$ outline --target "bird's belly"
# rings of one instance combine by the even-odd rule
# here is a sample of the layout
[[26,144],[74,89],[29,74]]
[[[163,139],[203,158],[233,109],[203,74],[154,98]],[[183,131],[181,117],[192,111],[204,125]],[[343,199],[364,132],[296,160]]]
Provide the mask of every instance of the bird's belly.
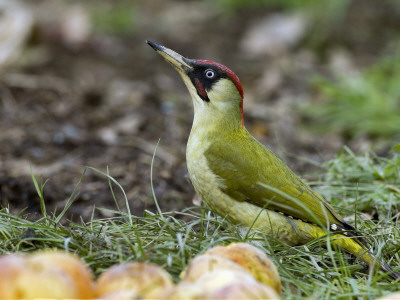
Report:
[[191,181],[196,191],[208,206],[222,216],[225,217],[234,224],[261,231],[291,245],[305,244],[320,235],[320,228],[314,225],[298,220],[290,219],[281,214],[274,211],[268,210],[244,201],[240,202],[235,200],[223,192],[224,182],[216,175],[215,175],[209,167],[202,149],[207,149],[207,143],[203,141],[203,143],[199,143],[191,138],[189,140],[186,154],[187,160],[187,165]]

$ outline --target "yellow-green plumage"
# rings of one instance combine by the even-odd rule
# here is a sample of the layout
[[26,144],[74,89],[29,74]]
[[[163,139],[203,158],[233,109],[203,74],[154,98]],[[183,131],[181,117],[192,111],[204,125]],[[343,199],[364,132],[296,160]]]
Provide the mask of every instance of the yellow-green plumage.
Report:
[[[195,190],[210,207],[236,224],[260,230],[292,245],[303,244],[326,235],[330,232],[335,233],[330,237],[331,243],[339,246],[369,264],[375,263],[385,271],[391,272],[390,266],[383,262],[379,263],[368,249],[368,245],[353,227],[345,223],[340,215],[334,210],[332,206],[291,171],[275,154],[252,137],[242,124],[242,94],[235,78],[229,69],[216,63],[205,61],[189,60],[167,48],[152,42],[148,42],[154,49],[176,68],[186,85],[193,99],[195,113],[192,128],[188,142],[186,155],[189,174]],[[209,70],[213,71],[216,79],[208,79],[206,75]],[[399,272],[392,272],[391,277],[396,279],[400,276]]]
[[[223,192],[237,201],[247,201],[258,206],[273,210],[277,210],[293,217],[314,223],[320,222],[324,225],[331,223],[339,223],[342,219],[336,214],[331,206],[293,173],[288,167],[267,148],[262,145],[249,134],[242,126],[233,132],[225,133],[209,146],[204,153],[210,169],[217,175],[224,180]],[[298,200],[298,203],[267,188],[271,187],[279,190]],[[307,210],[303,207],[299,203],[306,204]]]

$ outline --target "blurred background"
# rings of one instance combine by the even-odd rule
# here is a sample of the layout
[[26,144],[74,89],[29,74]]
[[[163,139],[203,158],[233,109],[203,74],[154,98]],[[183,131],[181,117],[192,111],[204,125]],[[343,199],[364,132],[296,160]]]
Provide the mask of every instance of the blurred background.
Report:
[[[334,157],[346,145],[357,153],[370,150],[385,156],[400,138],[400,65],[399,56],[400,28],[400,1],[348,0],[224,0],[194,1],[146,0],[129,1],[81,0],[0,0],[0,204],[16,213],[24,209],[33,216],[40,211],[39,202],[31,176],[31,170],[38,180],[46,181],[44,196],[48,211],[61,210],[72,195],[75,202],[69,210],[70,218],[89,218],[94,206],[115,208],[107,178],[92,170],[86,170],[77,193],[73,192],[87,165],[109,173],[125,188],[133,214],[142,215],[144,209],[155,211],[150,175],[153,153],[160,138],[153,166],[154,192],[163,211],[179,210],[192,205],[195,196],[186,174],[185,149],[193,115],[191,99],[177,73],[145,43],[146,39],[154,40],[188,57],[214,60],[230,67],[241,78],[245,94],[245,125],[249,131],[288,163],[290,167],[306,178],[315,178],[322,173],[321,163]],[[106,217],[113,214],[108,211],[95,211],[96,215]],[[114,186],[120,206],[125,202]]]

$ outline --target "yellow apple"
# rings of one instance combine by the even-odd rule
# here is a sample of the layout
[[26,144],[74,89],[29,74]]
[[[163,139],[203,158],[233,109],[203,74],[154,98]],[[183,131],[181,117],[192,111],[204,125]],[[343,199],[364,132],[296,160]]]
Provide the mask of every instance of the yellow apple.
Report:
[[104,295],[97,299],[102,300],[131,300],[142,299],[138,293],[136,291],[132,290],[123,289],[121,290],[117,290],[110,293]]
[[0,258],[0,299],[27,299],[46,298],[59,299],[72,298],[87,299],[93,297],[94,293],[92,277],[90,269],[77,257],[71,254],[60,251],[41,251],[32,255],[5,255]]
[[76,290],[70,277],[56,268],[51,269],[53,270],[45,270],[40,267],[32,267],[28,262],[30,256],[11,255],[7,256],[2,256],[0,260],[0,299],[24,299],[47,298],[59,299],[68,298],[74,298],[78,296]]
[[208,299],[239,299],[243,300],[258,299],[278,299],[280,298],[276,291],[272,288],[263,284],[258,281],[245,281],[241,282],[234,282],[212,292],[208,294]]
[[97,280],[97,296],[100,297],[114,291],[125,289],[134,291],[144,298],[158,298],[161,293],[174,285],[170,275],[163,269],[155,265],[147,263],[132,262],[113,266],[102,273]]
[[240,271],[245,272],[249,272],[237,263],[227,258],[221,256],[208,254],[204,254],[196,257],[192,259],[186,270],[181,273],[181,277],[183,281],[187,281],[194,282],[204,274],[218,269],[228,269]]
[[26,267],[25,256],[19,255],[2,255],[0,258],[0,299],[9,299],[18,298],[18,288],[15,284],[19,276],[23,271]]
[[280,295],[281,289],[281,281],[276,267],[269,257],[260,249],[247,243],[232,243],[227,246],[217,246],[212,248],[205,252],[205,254],[216,255],[229,259],[239,264],[247,270],[260,282],[271,287]]
[[84,299],[92,299],[95,293],[94,282],[94,277],[92,272],[85,262],[75,255],[64,251],[56,250],[46,250],[37,252],[32,255],[28,256],[28,264],[31,268],[36,269],[40,268],[44,272],[56,269],[60,270],[72,279],[73,285],[77,292],[77,298]]
[[206,297],[206,293],[203,287],[198,284],[189,282],[180,282],[180,283],[168,290],[164,293],[160,295],[160,299],[167,300],[190,300],[205,299]]
[[233,283],[245,282],[249,282],[256,283],[258,282],[252,275],[247,272],[243,272],[234,270],[226,269],[219,269],[206,273],[199,278],[196,282],[199,285],[203,287],[203,289],[209,293],[213,292],[217,290]]

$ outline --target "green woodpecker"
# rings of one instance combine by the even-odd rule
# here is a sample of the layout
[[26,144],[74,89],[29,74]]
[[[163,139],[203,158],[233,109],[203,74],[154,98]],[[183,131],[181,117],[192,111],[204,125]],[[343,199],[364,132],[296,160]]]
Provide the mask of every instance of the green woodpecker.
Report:
[[194,105],[194,118],[186,152],[187,165],[191,181],[196,191],[207,205],[236,224],[259,230],[275,237],[291,245],[299,245],[329,234],[331,243],[339,246],[370,265],[377,265],[395,279],[400,278],[400,272],[394,272],[387,263],[378,261],[370,251],[368,245],[357,230],[347,223],[343,219],[325,199],[314,191],[290,170],[288,166],[252,136],[244,127],[243,116],[243,89],[238,77],[228,67],[212,61],[186,58],[170,49],[151,41],[146,42],[178,71],[189,91]]

